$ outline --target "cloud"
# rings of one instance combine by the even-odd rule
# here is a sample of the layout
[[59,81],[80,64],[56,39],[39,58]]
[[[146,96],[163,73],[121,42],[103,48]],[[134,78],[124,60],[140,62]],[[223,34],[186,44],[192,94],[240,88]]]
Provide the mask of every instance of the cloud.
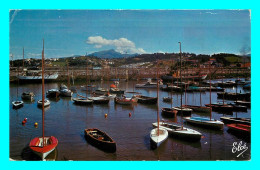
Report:
[[140,48],[136,48],[135,43],[125,38],[122,38],[111,40],[106,39],[100,36],[91,36],[90,38],[89,36],[86,42],[88,44],[94,45],[95,48],[100,48],[104,46],[113,46],[117,52],[124,53],[128,52],[129,53],[140,53],[138,54],[146,53],[144,49]]

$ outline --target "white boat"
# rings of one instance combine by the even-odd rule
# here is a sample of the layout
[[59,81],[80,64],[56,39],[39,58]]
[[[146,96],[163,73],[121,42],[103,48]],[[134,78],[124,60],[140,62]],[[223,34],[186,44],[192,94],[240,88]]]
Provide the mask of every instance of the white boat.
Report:
[[31,100],[32,101],[34,96],[35,96],[33,92],[23,92],[21,98],[24,100]]
[[107,91],[109,90],[102,88],[97,88],[95,92],[93,93],[103,95],[109,92]]
[[24,102],[22,101],[14,101],[12,102],[13,108],[19,108],[23,106]]
[[64,89],[60,90],[60,95],[64,97],[71,97],[73,93],[71,90],[67,89]]
[[[152,82],[151,79],[147,79],[149,80],[144,84],[136,84],[135,87],[138,88],[157,88],[157,83]],[[163,85],[163,84],[161,80],[159,82],[159,88],[164,86]]]
[[55,89],[51,89],[47,91],[46,96],[49,98],[55,98],[59,97],[60,93],[59,90]]
[[[37,74],[40,72],[38,71],[30,71],[29,73],[28,71],[26,75],[18,76],[16,77],[20,80],[18,81],[40,81],[42,80],[42,76]],[[46,81],[55,80],[58,78],[58,74],[57,73],[53,73],[55,74],[45,75],[44,78]]]
[[181,107],[183,108],[179,107],[172,107],[172,109],[178,111],[178,112],[176,113],[181,114],[182,111],[183,115],[190,115],[193,110],[189,108]]
[[160,127],[159,130],[159,134],[158,132],[158,128],[152,129],[150,133],[150,138],[151,146],[154,147],[159,147],[161,143],[163,143],[168,137],[168,131],[165,129]]
[[[48,100],[44,100],[44,107],[46,107],[50,105],[50,101]],[[37,106],[40,107],[42,107],[42,100],[38,100],[37,102]]]
[[75,104],[86,105],[88,105],[93,104],[94,101],[90,99],[84,98],[74,98],[71,100],[73,100]]
[[[196,131],[195,130],[180,126],[169,123],[164,122],[160,122],[159,124],[160,128],[164,129],[168,131],[169,135],[171,135],[175,136],[179,138],[193,140],[200,140],[202,135],[200,132]],[[154,128],[155,127],[158,127],[158,123],[156,122],[152,124]]]
[[215,129],[223,130],[224,124],[224,123],[218,120],[214,120],[209,118],[197,117],[184,117],[184,120],[188,122],[189,123],[198,125],[208,127]]

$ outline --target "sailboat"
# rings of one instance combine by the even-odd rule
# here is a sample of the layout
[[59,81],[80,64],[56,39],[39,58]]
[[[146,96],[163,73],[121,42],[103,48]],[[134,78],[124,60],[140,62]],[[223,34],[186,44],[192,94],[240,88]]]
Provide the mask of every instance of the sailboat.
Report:
[[[164,142],[168,137],[168,131],[166,129],[162,128],[160,128],[159,113],[159,100],[158,102],[159,96],[159,89],[158,72],[158,67],[157,69],[157,128],[151,130],[150,135],[150,143],[152,148],[156,148],[160,146],[160,144]],[[157,62],[157,68],[158,66],[158,60]]]
[[[224,124],[224,123],[218,120],[213,120],[212,117],[212,113],[211,96],[211,74],[210,77],[210,106],[209,104],[210,108],[210,118],[198,117],[187,117],[183,119],[187,121],[186,122],[196,125],[209,127],[210,128],[223,130]],[[210,66],[210,62],[209,65]],[[210,67],[209,68],[210,71]]]
[[[58,144],[58,140],[56,137],[52,136],[47,136],[49,137],[44,136],[44,105],[42,105],[42,136],[40,137],[36,137],[30,141],[29,146],[32,151],[41,157],[42,160],[44,160],[47,156],[49,154],[53,151],[54,151]],[[44,41],[43,39],[43,43],[42,60],[42,100],[45,101],[44,98],[45,97],[44,90]]]
[[[160,127],[168,131],[168,133],[179,138],[192,140],[193,141],[197,141],[201,139],[202,134],[199,132],[189,128],[183,127],[183,122],[182,120],[182,125],[180,126],[169,123],[161,122],[158,123],[158,125],[155,123],[153,123],[153,126],[156,127],[160,125]],[[182,82],[181,65],[182,65],[181,58],[181,44],[179,41],[180,45],[180,78]],[[182,106],[182,93],[181,96],[181,105],[180,109],[181,117],[183,117],[183,110],[184,108]]]

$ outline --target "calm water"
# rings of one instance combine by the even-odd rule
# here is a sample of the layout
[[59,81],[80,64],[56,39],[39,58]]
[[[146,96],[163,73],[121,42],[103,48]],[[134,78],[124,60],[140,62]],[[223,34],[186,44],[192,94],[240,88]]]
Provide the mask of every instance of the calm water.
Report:
[[[115,105],[112,99],[108,105],[78,106],[72,103],[71,98],[60,98],[60,101],[51,100],[51,106],[45,109],[45,136],[54,136],[58,138],[59,142],[57,149],[52,154],[48,156],[49,159],[64,160],[246,160],[251,159],[251,147],[250,140],[246,139],[242,136],[238,136],[228,131],[226,125],[223,131],[219,131],[211,130],[190,125],[185,123],[185,126],[201,132],[204,136],[200,142],[192,142],[180,140],[169,137],[160,147],[155,150],[150,150],[150,141],[149,134],[152,129],[152,123],[157,121],[157,109],[156,105],[145,105],[139,104],[132,106]],[[28,84],[24,85],[19,85],[18,92],[18,98],[21,99],[21,93],[25,91],[32,91],[35,95],[35,102],[25,102],[24,107],[17,110],[12,109],[11,102],[17,99],[17,86],[10,84],[10,158],[20,160],[37,160],[38,158],[28,149],[28,145],[31,139],[42,134],[41,122],[42,122],[41,116],[42,112],[37,106],[37,100],[41,98],[41,84]],[[106,132],[117,142],[117,151],[114,153],[107,153],[89,144],[84,137],[84,129],[94,127]],[[232,153],[233,143],[242,141],[249,149],[244,154],[237,158],[238,153]],[[200,105],[200,93],[186,93],[186,104]],[[134,91],[140,92],[144,95],[156,97],[156,89],[134,89]],[[128,91],[133,91],[133,85],[137,82],[120,82],[119,87]],[[159,91],[160,101],[159,99],[160,107],[170,107],[170,103],[163,103],[162,98],[171,94],[167,92]],[[173,94],[173,106],[180,106],[180,94]],[[202,93],[202,104],[209,104],[209,92]],[[243,112],[237,112],[237,117],[252,117],[250,108],[247,113]],[[59,83],[50,83],[45,85],[46,90],[59,87]],[[212,117],[219,120],[224,115],[213,111]],[[174,119],[163,118],[160,112],[160,119],[181,122],[181,116]],[[212,92],[212,103],[218,101],[216,92]],[[193,113],[192,116],[200,116],[209,117],[209,114],[197,114]],[[78,93],[84,95],[85,92],[80,90],[80,84],[77,84]],[[24,127],[21,123],[25,117],[29,119]],[[112,82],[104,82],[103,87],[108,88]],[[226,92],[236,91],[235,88],[228,88]],[[38,128],[33,127],[35,122],[39,124]],[[183,104],[185,104],[185,96],[183,93]],[[238,90],[244,92],[242,88],[238,86]],[[108,118],[103,117],[107,112]],[[128,116],[131,111],[132,117]],[[130,97],[131,93],[126,95]],[[232,116],[235,116],[235,111]],[[99,84],[97,82],[92,84]]]

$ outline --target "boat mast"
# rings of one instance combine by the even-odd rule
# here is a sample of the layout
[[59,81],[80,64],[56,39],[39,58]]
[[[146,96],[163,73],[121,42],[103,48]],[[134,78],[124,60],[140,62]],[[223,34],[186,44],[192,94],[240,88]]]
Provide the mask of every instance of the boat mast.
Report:
[[[181,42],[177,42],[180,44],[180,84],[182,81],[182,71],[181,70],[182,62],[181,57],[182,59],[181,50]],[[182,86],[181,88],[181,107],[180,105],[181,109],[181,117],[183,117],[182,108]],[[183,118],[181,122],[182,126],[182,130],[183,128]]]
[[159,81],[158,76],[159,78],[158,73],[158,59],[157,62],[157,116],[158,130],[157,131],[159,137]]
[[211,99],[211,74],[210,70],[211,66],[210,68],[211,64],[209,60],[209,67],[210,81],[210,121],[212,117],[212,112]]
[[23,68],[22,72],[24,72],[24,46],[23,49]]
[[43,43],[42,58],[42,133],[43,143],[43,147],[45,146],[44,133],[44,106],[45,100],[44,96],[45,98],[44,93],[45,95],[44,88],[44,70],[45,72],[44,67],[44,40],[43,38]]
[[87,81],[88,79],[88,75],[87,77],[88,73],[88,62],[86,57],[86,99],[87,97],[88,87],[88,83]]

